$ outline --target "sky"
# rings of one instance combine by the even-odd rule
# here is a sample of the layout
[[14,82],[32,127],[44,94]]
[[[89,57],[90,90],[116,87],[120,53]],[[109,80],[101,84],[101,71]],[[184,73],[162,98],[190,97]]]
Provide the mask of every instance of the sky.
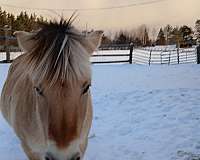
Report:
[[[78,17],[75,23],[79,26],[83,28],[91,29],[91,28],[108,30],[129,29],[145,24],[151,27],[158,27],[163,26],[167,24],[176,25],[181,25],[185,24],[193,27],[197,19],[200,19],[200,0],[157,0],[157,3],[141,5],[138,5],[126,8],[117,9],[84,11],[78,11]],[[0,0],[0,4],[2,8],[14,13],[18,13],[23,9],[19,8],[7,7],[4,4],[18,6],[28,8],[38,8],[61,9],[67,9],[71,8],[73,9],[77,8],[81,9],[88,8],[100,8],[132,4],[140,4],[144,2],[156,1],[154,0],[53,0],[55,1],[49,0]],[[56,10],[58,11],[53,11],[30,9],[26,9],[27,12],[35,12],[49,18],[54,18],[58,19],[58,15],[61,14],[65,17],[69,17],[73,11],[64,11]]]

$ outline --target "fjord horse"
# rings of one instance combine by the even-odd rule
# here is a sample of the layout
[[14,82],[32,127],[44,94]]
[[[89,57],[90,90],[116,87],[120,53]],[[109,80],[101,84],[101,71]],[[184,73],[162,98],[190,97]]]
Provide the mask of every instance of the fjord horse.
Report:
[[1,110],[4,117],[13,128],[16,134],[19,138],[22,146],[29,160],[82,160],[87,146],[88,136],[92,120],[92,108],[90,91],[91,79],[91,72],[89,59],[94,50],[97,49],[102,37],[102,31],[96,31],[88,34],[84,34],[76,29],[72,24],[72,20],[60,20],[60,22],[52,22],[42,24],[39,30],[30,32],[18,31],[14,33],[17,38],[19,46],[25,53],[14,60],[10,67],[7,79],[4,85],[1,97]]

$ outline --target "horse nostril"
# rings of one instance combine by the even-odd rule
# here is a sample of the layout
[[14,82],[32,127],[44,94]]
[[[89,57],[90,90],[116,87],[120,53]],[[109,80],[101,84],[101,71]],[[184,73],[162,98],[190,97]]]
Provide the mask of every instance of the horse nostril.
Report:
[[80,159],[80,154],[78,154],[74,156],[71,160],[80,160],[81,158]]
[[45,160],[54,160],[54,158],[50,157],[52,156],[46,155],[45,158]]
[[52,160],[48,157],[45,157],[45,160]]
[[80,156],[76,158],[76,160],[80,160]]

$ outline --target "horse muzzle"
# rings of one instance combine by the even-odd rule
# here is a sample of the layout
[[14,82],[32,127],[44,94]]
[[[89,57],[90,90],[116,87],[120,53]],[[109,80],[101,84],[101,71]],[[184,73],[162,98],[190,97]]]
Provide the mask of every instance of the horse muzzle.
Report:
[[[45,156],[44,160],[61,160],[59,159],[58,159],[49,153],[48,152]],[[68,159],[63,159],[66,160],[81,160],[80,153],[76,153],[75,155]]]

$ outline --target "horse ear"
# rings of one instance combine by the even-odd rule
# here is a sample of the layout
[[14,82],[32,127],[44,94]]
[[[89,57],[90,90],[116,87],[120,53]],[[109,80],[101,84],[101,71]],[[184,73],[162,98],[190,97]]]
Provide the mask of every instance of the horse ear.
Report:
[[90,32],[87,36],[86,34],[86,40],[88,44],[88,45],[85,46],[87,51],[88,51],[88,53],[92,54],[99,46],[101,43],[102,38],[103,34],[103,31],[95,31],[91,33]]
[[29,52],[30,51],[34,48],[35,44],[35,42],[33,38],[34,37],[36,33],[21,31],[16,31],[12,34],[15,36],[16,36],[18,43],[19,47],[25,52]]

